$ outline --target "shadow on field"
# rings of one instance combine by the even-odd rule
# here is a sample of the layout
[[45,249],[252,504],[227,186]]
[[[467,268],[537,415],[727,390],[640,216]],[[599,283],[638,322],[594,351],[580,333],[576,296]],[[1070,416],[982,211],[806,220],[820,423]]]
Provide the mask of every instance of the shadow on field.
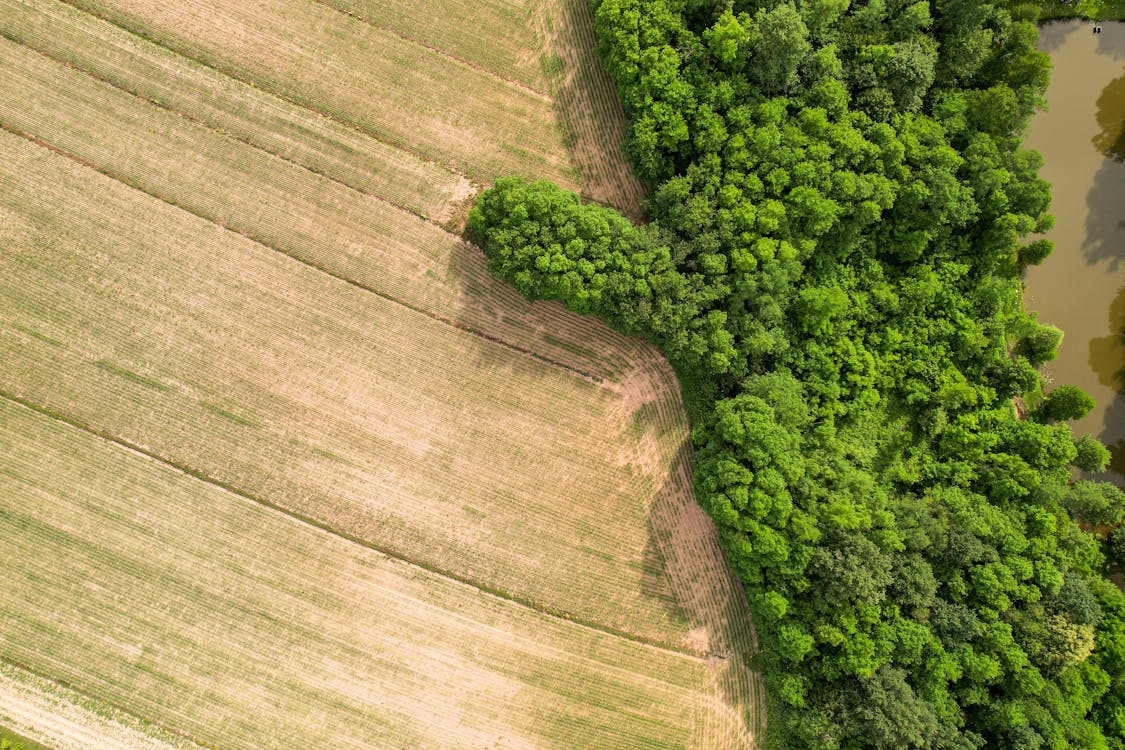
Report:
[[578,172],[583,199],[611,206],[637,222],[643,218],[641,202],[645,194],[644,186],[635,177],[625,154],[626,124],[621,102],[614,84],[606,71],[596,50],[593,5],[587,0],[554,0],[545,23],[549,41],[541,62],[557,107],[559,124],[571,163]]
[[[678,454],[671,463],[668,475],[653,495],[652,502],[646,523],[647,539],[643,557],[643,575],[641,581],[641,594],[647,598],[659,601],[666,606],[671,620],[689,629],[705,627],[690,604],[681,600],[682,592],[673,588],[677,575],[682,578],[682,571],[674,569],[683,551],[675,549],[674,527],[683,489],[675,482],[676,467],[682,465],[685,455],[689,472],[691,451],[690,441],[686,439]],[[698,648],[706,654],[708,648]]]
[[646,549],[646,566],[650,559],[660,574],[660,580],[653,580],[648,594],[667,598],[669,584],[672,589],[669,607],[689,630],[689,648],[706,657],[717,674],[718,697],[740,724],[755,711],[753,682],[757,679],[750,662],[759,650],[742,582],[737,579],[720,547],[714,523],[696,501],[692,485],[693,467],[693,449],[689,437],[685,439],[669,465],[664,482],[655,495],[648,518],[649,543]]
[[563,365],[595,380],[611,377],[614,373],[633,368],[636,358],[645,348],[644,344],[616,333],[598,319],[569,312],[561,302],[547,301],[530,302],[513,287],[491,275],[483,250],[463,240],[458,251],[450,255],[444,282],[458,290],[458,304],[455,309],[443,310],[443,314],[451,316],[456,323],[507,345]]
[[[707,665],[707,711],[699,714],[703,736],[738,737],[755,734],[765,721],[760,676],[749,665],[758,648],[744,592],[720,549],[714,524],[696,501],[693,490],[693,453],[685,410],[673,369],[649,344],[616,334],[600,320],[571,313],[557,303],[528,302],[512,288],[489,276],[482,251],[466,242],[463,253],[453,253],[446,274],[462,293],[456,319],[484,329],[481,333],[527,349],[522,357],[509,349],[485,344],[466,348],[462,355],[489,374],[488,380],[498,391],[510,382],[535,383],[561,390],[560,417],[565,419],[573,403],[575,415],[606,413],[606,429],[619,436],[620,455],[590,458],[612,468],[604,477],[615,488],[576,525],[644,524],[633,538],[644,548],[591,550],[589,560],[604,573],[621,576],[620,603],[629,602],[628,610],[593,592],[582,593],[581,561],[540,560],[543,575],[573,579],[574,597],[601,626],[637,634],[704,659]],[[569,493],[583,491],[572,476],[527,476],[531,492],[549,486],[563,508]],[[536,472],[536,439],[558,446],[575,439],[570,424],[569,437],[526,435],[529,459],[525,472]],[[540,355],[577,377],[559,378],[545,370]],[[592,413],[577,404],[586,397],[600,405]],[[559,602],[543,601],[541,605],[558,609]],[[600,426],[591,424],[583,428],[595,433]],[[586,494],[582,503],[600,502]],[[639,551],[640,576],[634,569]],[[607,405],[607,391],[617,395]],[[532,556],[547,550],[524,550]],[[538,429],[552,429],[545,421]]]

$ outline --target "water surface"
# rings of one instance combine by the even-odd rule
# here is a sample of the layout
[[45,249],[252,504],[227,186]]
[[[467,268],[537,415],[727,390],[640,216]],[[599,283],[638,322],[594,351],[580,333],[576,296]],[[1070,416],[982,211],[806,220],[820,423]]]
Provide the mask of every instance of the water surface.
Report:
[[1103,33],[1094,35],[1088,22],[1070,21],[1042,26],[1039,47],[1050,54],[1053,66],[1047,97],[1048,109],[1033,119],[1026,144],[1042,153],[1045,162],[1040,174],[1052,184],[1052,212],[1057,226],[1046,235],[1056,243],[1054,252],[1041,266],[1029,269],[1025,277],[1027,309],[1037,311],[1040,322],[1058,325],[1065,333],[1058,358],[1042,368],[1053,385],[1077,384],[1098,402],[1094,411],[1073,425],[1076,433],[1096,435],[1111,448],[1113,474],[1107,478],[1125,485],[1125,126],[1125,23],[1103,23]]

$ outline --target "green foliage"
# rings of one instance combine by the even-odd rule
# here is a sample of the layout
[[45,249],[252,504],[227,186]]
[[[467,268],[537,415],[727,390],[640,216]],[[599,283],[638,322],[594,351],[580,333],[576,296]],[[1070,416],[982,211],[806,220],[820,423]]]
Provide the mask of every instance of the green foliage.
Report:
[[807,27],[802,16],[791,3],[786,2],[768,9],[762,8],[755,14],[748,46],[750,75],[757,84],[760,90],[768,94],[781,94],[789,91],[799,84],[798,69],[811,51]]
[[1111,559],[1119,565],[1125,566],[1125,525],[1119,525],[1110,533],[1109,538],[1108,552]]
[[0,728],[0,750],[47,750],[45,746],[39,744],[21,737],[7,730]]
[[1050,244],[1024,239],[1051,226],[1048,185],[1037,174],[1042,159],[1022,149],[1019,136],[1043,95],[1049,63],[1037,49],[1033,8],[976,0],[823,0],[719,5],[655,0],[601,0],[596,11],[600,49],[630,117],[629,152],[651,191],[652,224],[641,228],[546,184],[502,180],[479,200],[468,225],[495,272],[532,297],[550,297],[656,342],[690,383],[697,497],[713,518],[755,613],[776,706],[769,723],[772,742],[786,748],[1122,747],[1125,604],[1095,578],[1104,564],[1099,543],[1074,522],[1116,523],[1125,508],[1125,496],[1108,484],[1070,481],[1070,467],[1103,468],[1108,454],[1095,439],[1074,439],[1065,423],[1088,410],[1088,397],[1066,386],[1051,391],[1029,420],[1017,419],[1011,399],[1042,387],[1036,367],[1054,356],[1062,333],[1039,324],[1022,310],[1019,269],[1046,256]]
[[1101,617],[1101,608],[1085,580],[1080,575],[1067,575],[1059,591],[1052,599],[1050,603],[1052,609],[1058,613],[1065,616],[1075,623],[1082,625],[1096,625]]
[[1043,419],[1054,421],[1073,420],[1082,418],[1094,408],[1095,404],[1093,399],[1076,386],[1064,385],[1049,392],[1038,410],[1038,416]]
[[1073,462],[1074,466],[1083,471],[1094,473],[1104,471],[1110,460],[1110,451],[1097,439],[1084,434],[1075,440],[1076,457]]
[[1057,357],[1057,349],[1062,340],[1063,332],[1055,326],[1035,324],[1031,331],[1024,336],[1017,345],[1017,353],[1026,357],[1033,365],[1040,365]]
[[1018,256],[1020,264],[1024,266],[1031,265],[1038,265],[1044,261],[1050,254],[1053,250],[1053,242],[1046,239],[1038,239],[1020,247],[1018,251]]
[[1061,0],[1040,0],[1038,4],[1039,18],[1045,21],[1050,20],[1072,18],[1081,18],[1097,20],[1125,20],[1125,0],[1080,0],[1076,2],[1065,2]]
[[1111,483],[1080,480],[1067,490],[1063,498],[1063,505],[1074,515],[1092,524],[1117,524],[1125,513],[1125,492]]

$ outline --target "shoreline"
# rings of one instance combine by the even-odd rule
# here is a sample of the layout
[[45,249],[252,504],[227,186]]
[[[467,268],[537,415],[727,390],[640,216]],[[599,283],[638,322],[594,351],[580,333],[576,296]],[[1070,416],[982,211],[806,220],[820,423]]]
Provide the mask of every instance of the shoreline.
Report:
[[1038,4],[1040,15],[1038,21],[1040,25],[1053,21],[1077,19],[1092,21],[1120,21],[1125,20],[1125,0],[1106,0],[1101,13],[1094,19],[1079,12],[1075,3],[1064,3],[1060,0],[1041,0]]

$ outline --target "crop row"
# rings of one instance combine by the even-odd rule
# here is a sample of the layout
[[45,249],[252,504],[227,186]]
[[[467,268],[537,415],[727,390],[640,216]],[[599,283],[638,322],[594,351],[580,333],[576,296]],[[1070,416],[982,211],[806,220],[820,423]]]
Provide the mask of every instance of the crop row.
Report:
[[0,594],[7,621],[0,657],[40,670],[179,730],[201,743],[246,749],[295,743],[343,748],[402,746],[457,748],[546,746],[551,747],[659,748],[683,746],[706,683],[706,663],[556,620],[381,555],[238,497],[5,399],[0,399],[0,526],[4,532],[3,563],[20,569]]

